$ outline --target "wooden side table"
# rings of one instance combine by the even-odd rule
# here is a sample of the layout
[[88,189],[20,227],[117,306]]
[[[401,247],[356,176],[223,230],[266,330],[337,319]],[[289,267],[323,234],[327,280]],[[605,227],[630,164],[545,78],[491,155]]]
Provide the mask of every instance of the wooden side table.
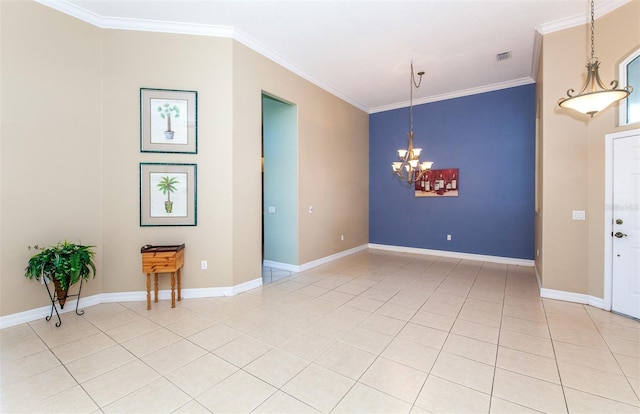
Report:
[[184,264],[184,255],[185,243],[179,245],[170,245],[158,246],[146,245],[141,248],[142,260],[142,271],[146,274],[147,304],[147,310],[151,310],[150,289],[151,288],[150,277],[151,273],[154,273],[154,302],[158,303],[158,273],[171,273],[171,298],[172,308],[175,308],[175,275],[177,272],[177,279],[178,301],[181,301],[181,269]]

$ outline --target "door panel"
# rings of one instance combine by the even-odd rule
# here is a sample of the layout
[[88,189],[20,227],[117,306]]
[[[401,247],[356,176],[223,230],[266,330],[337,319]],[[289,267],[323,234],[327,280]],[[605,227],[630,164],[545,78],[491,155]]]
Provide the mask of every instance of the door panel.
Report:
[[640,318],[640,135],[614,139],[613,146],[613,222],[612,228],[613,250],[612,310],[636,318]]

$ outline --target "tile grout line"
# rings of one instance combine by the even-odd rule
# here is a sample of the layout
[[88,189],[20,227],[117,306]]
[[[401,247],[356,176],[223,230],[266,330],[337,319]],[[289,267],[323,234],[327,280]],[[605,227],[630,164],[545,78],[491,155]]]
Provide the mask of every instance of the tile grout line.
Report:
[[[638,393],[631,383],[627,375],[620,364],[616,355],[611,348],[608,341],[605,338],[600,329],[593,319],[592,315],[587,311],[589,310],[585,308],[584,310],[601,338],[605,344],[609,352],[613,358],[616,364],[624,376],[627,383],[636,397],[636,399],[640,400]],[[629,404],[623,401],[614,400],[625,404]]]
[[553,352],[556,369],[560,383],[560,387],[561,389],[566,411],[568,413],[570,412],[564,386],[563,381],[562,375],[559,368],[558,357],[555,347],[555,343],[553,337],[550,326],[546,307],[544,302],[541,297],[540,301],[542,305],[545,317],[545,321],[546,323]]
[[489,397],[489,402],[488,413],[490,413],[494,398],[494,392],[497,369],[498,369],[498,360],[500,349],[500,340],[502,332],[502,328],[504,313],[505,301],[507,294],[507,287],[509,276],[509,267],[507,264],[506,274],[505,274],[503,291],[501,307],[500,318],[500,325],[498,328],[498,334],[496,346],[496,353],[494,361],[492,382]]

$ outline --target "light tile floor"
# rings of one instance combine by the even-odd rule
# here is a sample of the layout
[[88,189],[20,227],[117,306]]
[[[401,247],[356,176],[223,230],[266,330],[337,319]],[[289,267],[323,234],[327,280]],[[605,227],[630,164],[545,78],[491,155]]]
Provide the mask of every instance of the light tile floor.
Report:
[[166,300],[147,311],[144,302],[110,303],[86,308],[84,316],[66,313],[60,328],[41,320],[1,330],[1,412],[154,413],[319,413],[562,413],[640,413],[640,323],[590,306],[540,299],[532,268],[455,259],[367,250],[313,269],[279,279],[267,285],[233,297],[185,299],[172,310]]

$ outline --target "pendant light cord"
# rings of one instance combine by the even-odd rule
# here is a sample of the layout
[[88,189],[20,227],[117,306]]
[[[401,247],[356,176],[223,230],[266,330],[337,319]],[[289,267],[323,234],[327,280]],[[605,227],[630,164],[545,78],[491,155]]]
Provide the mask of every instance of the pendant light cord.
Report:
[[417,90],[420,86],[424,72],[418,72],[419,80],[416,84],[413,64],[411,61],[411,67],[410,90],[410,133],[413,132],[413,91],[414,85]]
[[594,0],[592,0],[591,3],[591,61],[593,61],[594,57]]

